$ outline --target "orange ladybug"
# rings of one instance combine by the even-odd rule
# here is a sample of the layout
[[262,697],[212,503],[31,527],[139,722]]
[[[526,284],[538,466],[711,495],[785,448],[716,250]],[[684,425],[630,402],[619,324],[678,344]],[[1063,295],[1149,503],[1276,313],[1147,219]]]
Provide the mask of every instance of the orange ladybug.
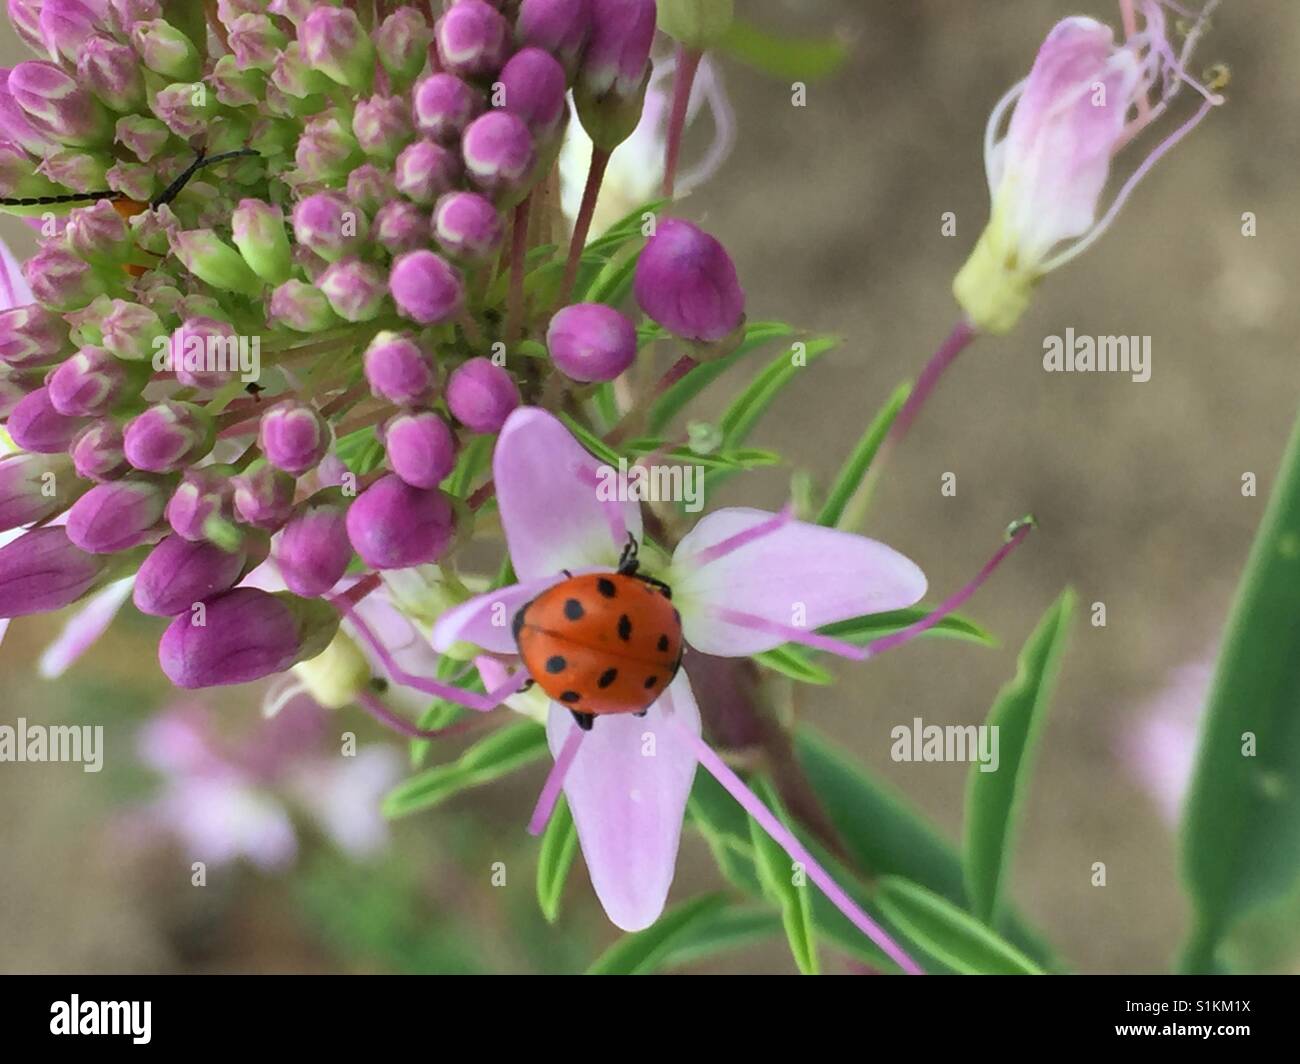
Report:
[[590,730],[597,715],[625,713],[643,714],[677,676],[684,647],[680,615],[671,602],[671,589],[661,581],[639,574],[635,540],[626,547],[616,572],[569,576],[524,605],[514,616],[512,629],[521,659],[532,680],[554,700],[569,708],[580,728]]

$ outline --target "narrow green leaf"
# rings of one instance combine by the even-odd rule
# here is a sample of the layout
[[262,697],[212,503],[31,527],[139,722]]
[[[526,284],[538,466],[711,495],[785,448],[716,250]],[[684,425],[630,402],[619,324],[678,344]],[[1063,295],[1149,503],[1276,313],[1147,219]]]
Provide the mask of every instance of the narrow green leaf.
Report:
[[848,44],[838,38],[808,39],[791,38],[788,34],[775,34],[762,29],[745,20],[736,18],[718,46],[719,49],[766,74],[785,80],[812,80],[833,74],[843,66],[850,52]]
[[599,237],[588,242],[583,253],[612,257],[630,239],[641,236],[644,224],[644,217],[647,213],[656,215],[670,200],[660,198],[646,203],[627,214],[612,225]]
[[558,916],[561,896],[575,857],[578,841],[575,824],[565,798],[561,795],[544,832],[539,849],[537,873],[537,895],[540,909],[548,922],[554,923]]
[[862,484],[880,446],[911,391],[911,383],[905,383],[898,386],[864,432],[853,451],[839,472],[816,519],[816,523],[833,528],[838,525],[849,502]]
[[612,307],[617,307],[622,304],[631,289],[636,266],[640,256],[639,248],[633,254],[625,254],[623,258],[612,259],[593,280],[582,299],[585,302],[603,303]]
[[1000,690],[985,724],[997,732],[998,763],[994,771],[985,771],[982,764],[972,763],[968,778],[964,851],[964,880],[972,914],[992,925],[1010,862],[1018,809],[1027,791],[1034,748],[1048,711],[1076,597],[1068,587],[1044,614],[1018,656],[1016,676]]
[[[779,905],[786,936],[796,965],[803,974],[819,974],[819,969],[810,898],[812,890],[805,879],[800,885],[795,882],[795,869],[790,856],[751,818],[750,835],[759,875],[765,894]],[[755,777],[751,782],[752,789],[784,825],[790,826],[788,818],[778,799],[774,789],[762,777]]]
[[478,435],[473,437],[461,451],[454,469],[442,485],[444,491],[456,498],[465,498],[471,491],[477,478],[489,467],[495,437],[491,435]]
[[385,451],[373,428],[363,428],[350,433],[339,440],[336,446],[336,454],[350,472],[358,476],[364,476],[377,468],[384,459]]
[[543,757],[547,752],[545,729],[533,721],[525,720],[501,728],[469,748],[455,761],[426,770],[403,781],[385,797],[382,808],[385,816],[392,818],[431,808],[462,791],[500,778]]
[[768,668],[799,682],[823,686],[829,686],[835,682],[835,675],[813,662],[809,653],[802,648],[790,643],[773,649],[753,655],[755,661]]
[[744,441],[752,427],[785,387],[804,369],[819,357],[836,347],[839,341],[836,337],[818,337],[807,341],[803,358],[796,362],[789,351],[769,364],[733,402],[719,421],[725,447],[735,447]]
[[597,458],[609,465],[617,467],[619,463],[620,454],[572,417],[566,413],[561,412],[559,416],[569,430],[582,445]]
[[717,893],[703,895],[669,909],[652,925],[645,930],[624,936],[591,965],[587,974],[616,975],[648,974],[655,971],[672,951],[676,941],[687,942],[698,926],[706,926],[727,904],[726,896]]
[[1196,923],[1181,964],[1188,970],[1213,970],[1218,964],[1216,949],[1223,936],[1252,911],[1271,904],[1300,887],[1300,654],[1300,423],[1298,419],[1236,593],[1210,693],[1182,827],[1183,874],[1196,909]]
[[782,933],[782,919],[764,906],[733,904],[695,922],[674,939],[659,961],[659,967],[664,971],[711,958],[723,952],[742,948],[772,939]]
[[933,956],[955,971],[967,974],[1042,974],[1042,969],[1021,951],[945,898],[902,877],[886,876],[877,883],[876,902],[891,924]]

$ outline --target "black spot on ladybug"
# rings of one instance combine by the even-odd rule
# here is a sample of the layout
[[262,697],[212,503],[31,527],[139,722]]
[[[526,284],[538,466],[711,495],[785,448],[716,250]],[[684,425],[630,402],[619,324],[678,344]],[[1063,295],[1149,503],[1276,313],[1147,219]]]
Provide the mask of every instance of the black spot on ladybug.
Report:
[[512,619],[512,635],[517,643],[524,621],[524,616],[527,606],[525,606],[518,610]]
[[572,621],[578,621],[584,616],[585,612],[580,602],[576,599],[570,598],[565,601],[563,609],[565,617]]
[[579,692],[573,691],[565,691],[560,696],[560,700],[566,703],[576,703],[580,700],[580,696]]
[[652,675],[646,678],[644,685],[645,689],[651,689],[655,687],[658,681],[657,677]]
[[602,673],[597,682],[599,688],[604,689],[609,687],[616,679],[618,674],[616,668],[609,668]]
[[556,674],[563,672],[567,666],[566,660],[563,656],[557,655],[553,655],[547,659],[545,666],[547,673]]
[[657,649],[661,652],[666,652],[669,648],[669,640],[667,635],[661,635],[657,643]]
[[607,598],[614,598],[617,593],[616,585],[611,581],[605,578],[600,578],[597,583],[597,589],[600,594]]
[[632,624],[628,615],[624,614],[620,616],[617,627],[618,637],[624,641],[629,641],[632,633]]

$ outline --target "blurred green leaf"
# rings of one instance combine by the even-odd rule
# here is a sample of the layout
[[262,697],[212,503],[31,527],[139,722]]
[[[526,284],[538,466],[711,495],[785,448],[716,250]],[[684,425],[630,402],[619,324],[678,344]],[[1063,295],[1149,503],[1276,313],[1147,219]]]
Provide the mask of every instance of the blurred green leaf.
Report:
[[624,936],[592,964],[587,973],[594,975],[621,975],[648,974],[656,970],[679,942],[689,942],[693,933],[699,928],[708,926],[709,921],[728,905],[725,895],[715,893],[697,897],[667,910],[647,929]]
[[[485,689],[481,678],[472,663],[458,660],[447,655],[442,655],[435,668],[434,679],[477,693],[483,693]],[[420,729],[429,730],[446,727],[458,720],[468,711],[458,704],[441,698],[434,698],[421,716],[419,723]],[[437,740],[414,738],[409,742],[412,768],[421,765]]]
[[495,437],[487,434],[474,436],[462,449],[452,472],[443,482],[442,489],[455,498],[464,498],[470,494],[478,477],[489,469]]
[[376,469],[384,459],[385,453],[383,445],[379,440],[374,428],[367,427],[350,433],[339,440],[336,446],[336,454],[350,472],[359,477],[364,476]]
[[850,52],[848,44],[835,38],[801,39],[766,31],[737,17],[717,48],[766,74],[785,80],[812,80],[834,74],[842,67]]
[[878,881],[876,898],[879,907],[891,923],[932,955],[954,970],[966,974],[1042,974],[1042,970],[1018,949],[945,898],[903,877],[887,876]]
[[753,659],[765,667],[799,682],[824,686],[828,686],[834,683],[836,678],[834,674],[811,660],[811,654],[803,648],[792,644],[788,644],[753,655]]
[[603,303],[612,307],[617,307],[623,303],[631,289],[636,268],[640,255],[640,248],[633,253],[626,254],[622,257],[611,259],[594,279],[582,298],[583,302]]
[[1184,877],[1196,910],[1195,926],[1183,954],[1182,967],[1196,971],[1214,970],[1219,941],[1243,916],[1294,891],[1300,878],[1300,653],[1300,432],[1298,420],[1253,546],[1230,614],[1202,726],[1198,754],[1182,826]]
[[757,421],[781,392],[800,372],[818,358],[836,347],[840,341],[837,337],[822,336],[805,341],[801,358],[796,362],[793,351],[788,351],[768,365],[730,405],[719,421],[725,446],[734,447],[743,442]]
[[992,925],[1010,861],[1018,809],[1028,788],[1031,764],[1036,740],[1046,718],[1075,604],[1075,595],[1068,587],[1044,614],[1018,656],[1016,676],[1000,690],[985,725],[997,729],[999,758],[996,771],[984,772],[980,763],[972,763],[969,772],[965,813],[964,880],[972,914]]
[[817,524],[832,527],[838,526],[850,501],[861,486],[880,446],[911,391],[911,383],[905,383],[898,386],[868,426],[851,454],[839,472],[816,519]]
[[[780,906],[785,933],[796,965],[803,974],[819,974],[819,969],[810,898],[811,889],[805,881],[801,886],[795,883],[793,862],[788,854],[756,822],[750,819],[750,835],[759,875],[765,894]],[[750,781],[753,791],[786,827],[790,824],[773,788],[760,776]]]
[[753,905],[733,904],[696,920],[684,933],[674,938],[669,947],[659,960],[659,967],[665,970],[679,967],[713,957],[723,952],[763,942],[782,934],[781,918],[766,908]]
[[537,895],[540,909],[548,922],[554,923],[558,916],[562,893],[575,857],[578,841],[575,824],[565,798],[561,795],[544,832],[539,849],[537,873]]
[[382,808],[386,817],[395,818],[435,806],[461,791],[501,778],[543,757],[547,752],[545,728],[530,720],[523,720],[501,728],[469,748],[455,761],[426,770],[403,781],[385,797]]
[[660,198],[646,203],[630,212],[605,230],[600,237],[589,241],[584,250],[586,254],[603,255],[611,258],[630,240],[642,236],[644,217],[647,213],[656,215],[670,200]]

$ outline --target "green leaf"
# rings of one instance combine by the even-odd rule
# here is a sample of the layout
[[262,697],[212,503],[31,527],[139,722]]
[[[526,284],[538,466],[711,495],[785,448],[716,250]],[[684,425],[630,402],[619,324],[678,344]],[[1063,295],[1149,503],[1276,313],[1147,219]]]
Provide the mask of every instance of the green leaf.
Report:
[[861,486],[880,446],[911,391],[911,383],[905,383],[898,386],[867,428],[834,481],[816,521],[820,525],[834,527],[838,526],[850,501]]
[[675,968],[710,958],[725,951],[741,948],[769,940],[782,932],[782,920],[767,908],[753,905],[734,904],[693,922],[691,926],[673,940],[669,948],[660,958],[659,967],[664,970]]
[[1041,969],[1021,951],[945,898],[902,877],[886,876],[878,882],[876,894],[877,904],[891,924],[937,959],[954,970],[966,974],[1043,974]]
[[767,651],[753,655],[753,659],[765,667],[799,682],[824,686],[832,685],[835,681],[834,674],[812,661],[809,653],[802,648],[792,644],[787,644]]
[[442,485],[444,491],[456,498],[465,498],[471,491],[477,478],[489,468],[495,437],[491,435],[475,435],[463,448],[457,460],[456,466]]
[[744,20],[737,18],[719,43],[718,48],[764,73],[785,81],[796,80],[806,81],[832,75],[842,67],[850,52],[849,46],[838,38],[801,39],[765,31]]
[[583,302],[603,303],[612,307],[617,307],[622,304],[631,289],[635,271],[640,255],[640,248],[620,259],[612,259],[594,279],[582,298]]
[[[484,691],[482,680],[472,663],[461,661],[444,654],[439,659],[434,672],[434,679],[480,694]],[[426,730],[446,727],[460,718],[466,711],[461,705],[436,696],[420,717],[419,728]],[[435,740],[414,737],[410,742],[410,752],[412,768],[421,765],[434,745]]]
[[648,213],[656,215],[670,200],[661,198],[649,202],[630,212],[612,225],[599,237],[588,242],[584,250],[584,254],[594,254],[612,257],[630,240],[641,236],[644,223],[644,215]]
[[701,926],[705,926],[728,904],[725,895],[715,893],[701,896],[669,909],[652,925],[645,930],[624,936],[591,965],[587,974],[620,975],[647,974],[656,970],[678,943],[690,941],[691,937]]
[[503,777],[542,758],[547,752],[545,729],[531,720],[523,720],[497,730],[468,749],[455,761],[426,770],[403,781],[386,796],[382,806],[385,816],[392,818],[431,808],[462,791]]
[[[750,835],[760,879],[765,894],[779,905],[786,936],[797,967],[804,974],[819,974],[819,969],[810,898],[811,889],[806,882],[799,886],[794,881],[794,868],[790,856],[756,822],[750,819]],[[751,782],[752,789],[784,825],[790,827],[789,821],[773,789],[764,778],[756,777]]]
[[[721,359],[700,364],[664,391],[653,404],[649,421],[650,432],[661,433],[676,415],[708,386],[733,366],[772,340],[794,335],[795,330],[789,325],[779,322],[756,322],[747,324],[744,338],[735,351]],[[642,346],[651,339],[663,338],[663,330],[656,327],[656,332],[642,335]]]
[[1000,690],[985,725],[997,729],[999,758],[996,771],[986,772],[981,764],[972,764],[968,778],[964,851],[964,879],[972,913],[992,926],[1010,861],[1017,813],[1027,791],[1034,748],[1048,711],[1075,604],[1075,595],[1068,587],[1044,614],[1018,656],[1016,676]]
[[561,896],[575,857],[578,841],[575,824],[565,798],[561,795],[544,832],[540,845],[537,872],[537,895],[540,909],[548,922],[554,923],[558,916]]
[[1300,883],[1300,654],[1300,424],[1298,420],[1235,596],[1211,688],[1182,829],[1184,879],[1195,905],[1196,921],[1181,964],[1188,970],[1213,970],[1219,962],[1215,955],[1221,938],[1243,917],[1295,890]]
[[359,477],[364,476],[376,469],[384,459],[385,450],[376,433],[375,429],[367,427],[353,432],[340,439],[336,446],[336,454],[350,472]]
[[611,447],[567,413],[560,412],[559,416],[569,430],[582,445],[597,458],[608,465],[618,468],[620,456],[618,451]]
[[744,441],[752,427],[785,387],[804,369],[819,357],[837,346],[839,339],[834,337],[818,337],[807,341],[803,359],[795,363],[791,352],[786,352],[767,366],[733,402],[720,419],[719,426],[723,433],[724,446],[735,447]]

